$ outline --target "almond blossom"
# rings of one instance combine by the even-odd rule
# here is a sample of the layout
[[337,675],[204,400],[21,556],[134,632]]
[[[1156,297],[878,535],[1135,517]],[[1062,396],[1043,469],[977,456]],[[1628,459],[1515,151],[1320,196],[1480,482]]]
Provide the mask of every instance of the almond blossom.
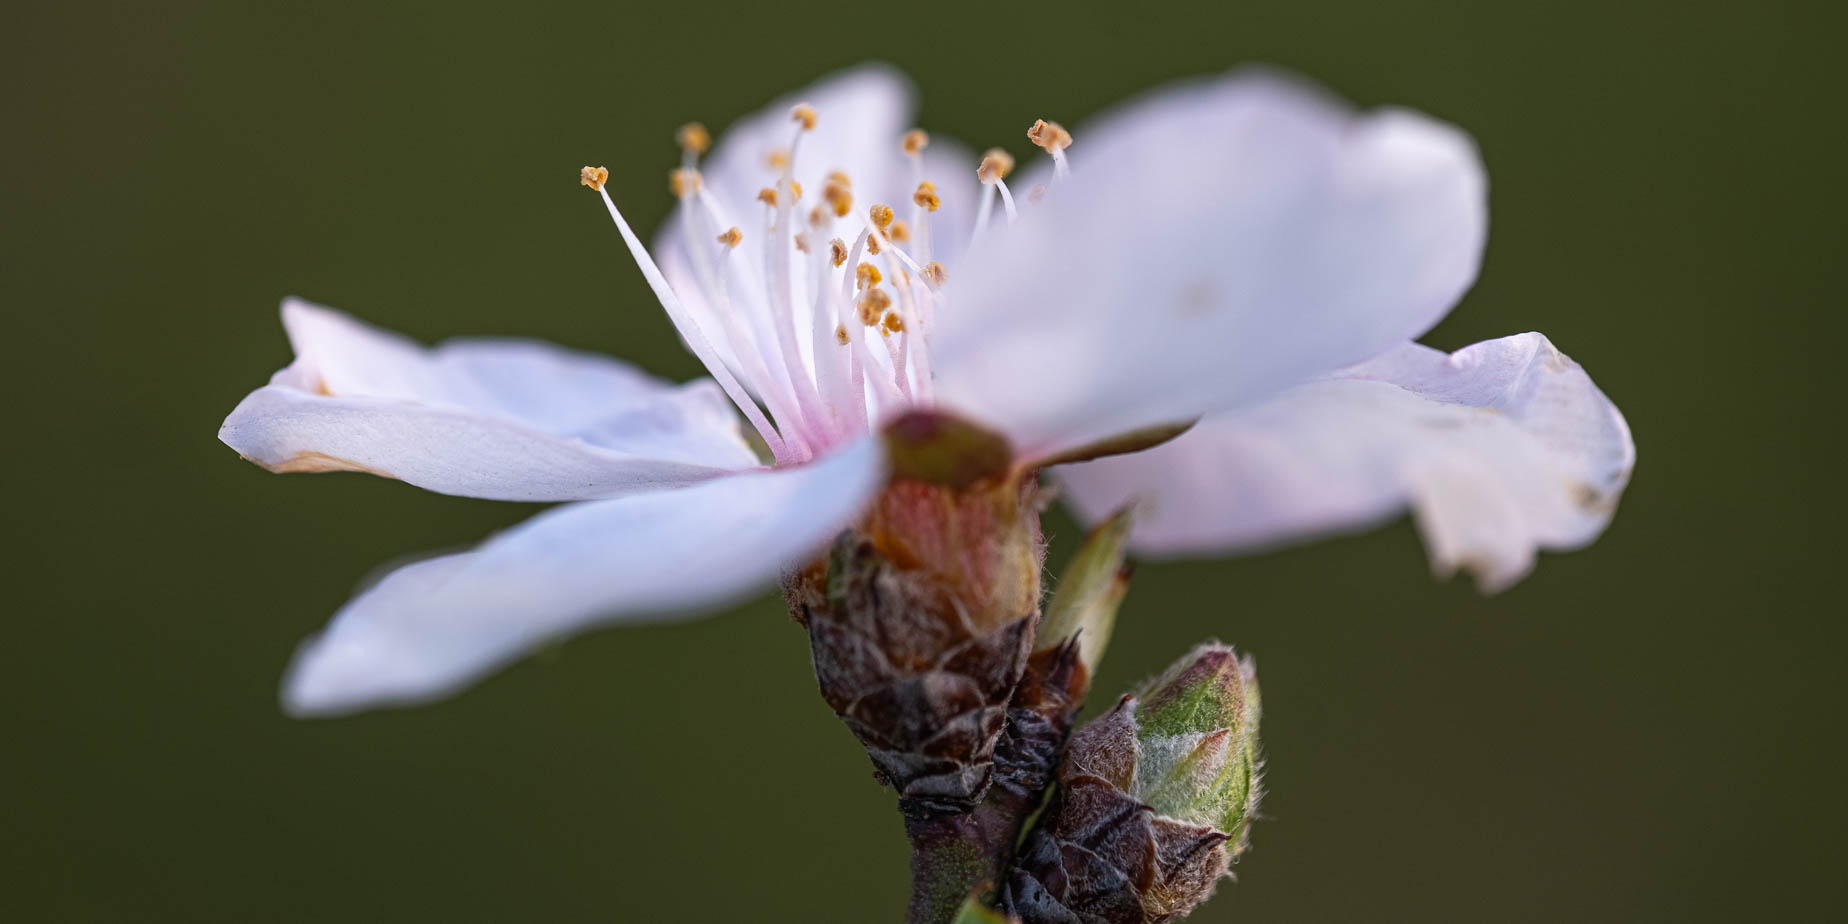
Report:
[[440,698],[545,642],[602,624],[688,617],[741,598],[807,559],[871,505],[893,464],[882,430],[918,411],[968,423],[1005,441],[1014,471],[1046,468],[1080,516],[1098,520],[1128,502],[1138,505],[1132,546],[1144,555],[1219,554],[1363,528],[1412,510],[1439,573],[1468,569],[1488,591],[1506,587],[1531,569],[1536,550],[1581,547],[1607,525],[1635,458],[1624,419],[1577,365],[1532,332],[1443,353],[1416,344],[1474,282],[1486,235],[1486,180],[1472,141],[1456,128],[1404,109],[1358,112],[1297,80],[1250,71],[1162,88],[1075,131],[1036,122],[1028,137],[1044,154],[1020,173],[1003,150],[981,155],[913,128],[910,86],[890,68],[866,66],[825,79],[734,125],[716,145],[697,124],[682,129],[677,210],[648,249],[607,192],[603,167],[582,171],[682,340],[711,376],[679,386],[617,361],[529,341],[455,340],[431,348],[297,299],[282,306],[295,360],[235,408],[219,436],[243,456],[275,472],[357,470],[460,496],[563,503],[466,551],[404,564],[355,596],[297,653],[282,694],[292,713],[323,714]]

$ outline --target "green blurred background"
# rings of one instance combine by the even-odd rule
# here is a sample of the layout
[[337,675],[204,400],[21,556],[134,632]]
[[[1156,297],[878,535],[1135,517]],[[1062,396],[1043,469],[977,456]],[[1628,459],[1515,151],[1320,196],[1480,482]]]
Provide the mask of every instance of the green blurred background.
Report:
[[[0,44],[7,426],[6,639],[0,653],[0,917],[10,921],[895,920],[904,895],[904,851],[891,799],[813,689],[804,636],[769,595],[702,623],[600,632],[528,661],[439,706],[312,723],[282,717],[275,691],[289,654],[375,566],[406,553],[470,542],[533,508],[443,497],[356,475],[275,478],[240,460],[213,437],[223,414],[290,357],[275,314],[280,296],[299,293],[420,337],[517,333],[620,354],[668,377],[697,375],[575,170],[607,161],[614,192],[643,227],[665,215],[673,127],[694,117],[716,127],[825,71],[876,55],[900,64],[920,83],[927,128],[1024,153],[1023,127],[1040,115],[1068,123],[1161,80],[1260,60],[1301,70],[1361,103],[1406,103],[1462,125],[1478,138],[1492,178],[1492,236],[1480,284],[1427,342],[1443,347],[1539,328],[1585,365],[1630,418],[1642,462],[1613,528],[1588,552],[1544,558],[1535,576],[1496,599],[1432,579],[1410,526],[1238,561],[1142,567],[1095,697],[1106,698],[1209,634],[1257,653],[1265,691],[1270,794],[1252,851],[1198,921],[1698,921],[1831,918],[1842,913],[1839,540],[1842,259],[1840,22],[1819,3],[1261,1],[1198,6],[689,5],[57,4],[13,8]],[[1077,531],[1061,514],[1049,521],[1059,565]]]

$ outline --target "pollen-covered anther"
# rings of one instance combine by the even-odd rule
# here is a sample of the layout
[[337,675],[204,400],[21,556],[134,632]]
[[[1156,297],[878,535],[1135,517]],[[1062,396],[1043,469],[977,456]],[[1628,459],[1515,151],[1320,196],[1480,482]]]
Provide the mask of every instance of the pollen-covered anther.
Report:
[[892,299],[882,288],[870,288],[857,301],[858,317],[864,325],[870,327],[878,325],[885,312],[892,304]]
[[877,267],[869,263],[861,262],[855,270],[856,288],[864,289],[870,286],[875,286],[883,281],[883,276]]
[[919,154],[929,143],[929,135],[921,129],[913,129],[905,133],[902,140],[902,146],[905,153],[914,156]]
[[679,168],[670,172],[670,188],[676,198],[685,199],[700,191],[703,179],[699,171],[688,168]]
[[874,204],[869,211],[869,218],[878,229],[883,232],[890,226],[894,219],[894,211],[890,206],[881,204]]
[[695,156],[703,154],[711,147],[711,135],[704,125],[696,121],[684,124],[675,132],[675,141],[682,151]]
[[596,191],[601,191],[609,176],[609,172],[606,168],[585,166],[580,171],[580,183]]
[[778,199],[776,189],[769,187],[763,187],[757,194],[757,200],[764,203],[769,206],[776,207]]
[[824,207],[818,205],[810,210],[808,216],[808,220],[811,227],[820,228],[825,226],[829,221],[829,217],[828,210]]
[[947,280],[947,270],[944,264],[938,261],[930,261],[923,266],[923,274],[933,285],[942,286]]
[[742,234],[739,228],[734,226],[717,236],[718,242],[729,248],[738,246],[742,238]]
[[817,113],[811,105],[802,102],[791,109],[791,119],[800,124],[804,131],[813,131],[817,122]]
[[889,312],[884,317],[883,322],[883,326],[886,331],[895,333],[904,331],[904,324],[902,319],[896,312]]
[[846,181],[845,174],[831,174],[823,190],[823,198],[832,208],[836,217],[845,217],[852,211],[853,198],[849,185]]
[[800,200],[803,194],[803,188],[801,184],[791,179],[789,182],[794,200]]
[[1001,148],[993,148],[984,153],[977,172],[978,179],[985,184],[992,184],[1003,179],[1014,169],[1015,161],[1011,154]]
[[843,240],[836,238],[830,241],[830,254],[831,264],[836,267],[844,265],[849,254],[848,248]]
[[939,210],[941,206],[941,199],[936,190],[934,183],[927,181],[921,181],[913,195],[913,202],[931,212]]
[[805,254],[810,252],[807,232],[794,234],[793,239],[794,246],[796,250]]
[[1027,131],[1028,138],[1035,145],[1050,152],[1062,151],[1072,143],[1072,135],[1057,123],[1039,119]]
[[837,325],[835,332],[835,337],[839,345],[846,346],[849,342],[849,335],[844,325]]
[[871,255],[879,255],[882,250],[882,246],[879,242],[879,235],[867,235],[865,244],[867,253]]
[[789,166],[791,157],[790,152],[787,148],[777,147],[768,151],[765,156],[766,162],[770,168],[779,171]]
[[910,229],[906,222],[901,220],[894,222],[887,231],[888,236],[894,243],[907,243],[911,237]]

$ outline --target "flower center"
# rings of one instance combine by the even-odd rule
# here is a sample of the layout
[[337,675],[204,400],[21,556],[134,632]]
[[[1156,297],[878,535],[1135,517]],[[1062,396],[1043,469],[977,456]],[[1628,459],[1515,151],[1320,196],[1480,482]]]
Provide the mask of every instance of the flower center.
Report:
[[[759,434],[778,465],[802,463],[911,407],[932,403],[933,385],[928,345],[938,311],[946,309],[948,268],[932,255],[932,216],[944,205],[935,183],[924,174],[928,135],[914,128],[898,141],[912,172],[910,202],[897,205],[876,202],[857,207],[853,177],[839,169],[829,173],[817,194],[794,180],[803,137],[813,131],[822,115],[805,103],[792,108],[790,142],[767,156],[770,183],[758,191],[754,202],[722,202],[699,172],[699,159],[711,146],[711,135],[698,122],[683,126],[675,136],[683,156],[669,183],[679,201],[678,238],[668,260],[681,284],[678,291],[627,223],[606,189],[607,169],[585,167],[580,181],[599,193],[634,259],[684,341]],[[1004,179],[1013,166],[1012,157],[997,149],[985,155],[977,172],[983,186],[971,246],[985,231],[998,192],[1010,224],[1019,214]],[[1041,121],[1028,137],[1054,156],[1056,178],[1066,175],[1064,148],[1071,140],[1058,125]],[[731,208],[759,209],[760,220],[750,234],[732,219]]]

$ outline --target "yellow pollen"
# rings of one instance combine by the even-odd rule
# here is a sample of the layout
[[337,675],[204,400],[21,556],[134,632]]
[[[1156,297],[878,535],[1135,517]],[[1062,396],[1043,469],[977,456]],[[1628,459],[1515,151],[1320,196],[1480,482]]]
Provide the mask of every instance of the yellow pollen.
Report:
[[934,212],[940,209],[942,203],[933,183],[929,181],[922,181],[918,186],[913,196],[914,203],[925,208],[930,212]]
[[908,226],[904,221],[895,221],[891,226],[887,233],[890,239],[895,242],[902,243],[906,242],[910,240],[910,234]]
[[699,171],[685,168],[670,171],[670,189],[677,198],[684,199],[701,190],[702,177]]
[[734,226],[725,232],[717,236],[717,240],[722,244],[728,247],[736,247],[742,238],[742,234],[739,228]]
[[818,228],[824,226],[828,221],[828,212],[823,206],[817,206],[810,210],[808,218],[810,225]]
[[829,183],[824,187],[823,196],[824,200],[832,206],[834,213],[837,217],[844,217],[850,213],[852,208],[853,198],[847,185],[830,179]]
[[775,189],[769,187],[761,188],[757,196],[757,200],[763,202],[767,205],[774,207],[777,203],[777,194]]
[[924,265],[923,270],[925,277],[937,286],[942,286],[947,280],[947,269],[940,261],[930,261]]
[[825,178],[826,182],[830,184],[835,184],[845,187],[851,187],[851,180],[848,174],[840,170],[834,170],[827,174]]
[[790,184],[793,194],[793,200],[800,200],[803,194],[803,188],[800,183],[791,180]]
[[881,289],[875,288],[869,290],[860,297],[857,303],[858,317],[865,326],[871,327],[880,323],[881,317],[891,304],[891,298]]
[[781,170],[788,166],[790,162],[790,153],[787,148],[778,147],[770,150],[766,155],[766,162],[772,169]]
[[580,184],[601,192],[608,178],[609,173],[606,168],[585,166],[580,171]]
[[913,129],[904,134],[902,143],[904,152],[909,155],[918,155],[929,143],[929,135],[921,129]]
[[997,181],[1005,178],[1014,169],[1015,159],[1005,150],[998,148],[992,148],[984,154],[977,172],[978,179],[983,183],[991,185]]
[[838,267],[844,265],[849,253],[847,245],[839,237],[830,241],[830,253],[832,265]]
[[810,252],[806,233],[798,233],[793,236],[794,246],[796,250],[806,254]]
[[891,207],[883,204],[875,204],[869,211],[869,216],[873,224],[883,232],[891,224],[894,218],[894,213]]
[[868,235],[866,242],[866,252],[871,255],[879,255],[882,249],[880,244],[878,235]]
[[804,131],[811,131],[815,128],[817,120],[817,114],[813,107],[808,104],[804,103],[795,106],[791,111],[792,120],[800,123]]
[[856,267],[856,288],[865,288],[878,285],[883,279],[881,272],[877,267],[869,263],[862,262]]
[[1072,144],[1072,136],[1058,123],[1039,119],[1028,129],[1027,136],[1032,143],[1050,152],[1060,151]]
[[896,333],[904,330],[904,324],[902,318],[896,313],[888,313],[884,316],[883,325],[885,330]]
[[684,124],[676,131],[675,138],[677,144],[683,151],[696,155],[702,154],[709,150],[711,143],[711,135],[703,124],[695,121]]
[[835,336],[838,343],[844,346],[849,343],[849,336],[846,328],[842,325],[837,325]]

